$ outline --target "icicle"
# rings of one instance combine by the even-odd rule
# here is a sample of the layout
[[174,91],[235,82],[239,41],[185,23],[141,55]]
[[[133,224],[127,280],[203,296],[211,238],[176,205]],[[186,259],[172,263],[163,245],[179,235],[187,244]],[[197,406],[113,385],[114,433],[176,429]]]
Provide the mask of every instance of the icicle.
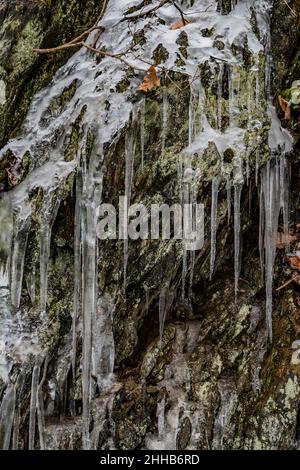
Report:
[[[196,182],[195,178],[195,174],[193,174],[190,186],[190,198],[189,202],[191,209],[190,216],[190,220],[192,220],[193,227],[192,225],[193,232],[194,231],[196,231],[196,213],[197,193]],[[191,250],[190,252],[189,250],[189,273],[190,277],[189,282],[188,299],[191,300],[192,298],[192,293],[194,273],[195,263],[196,253],[195,255],[195,250]]]
[[20,408],[18,407],[15,412],[13,427],[12,449],[13,450],[18,450],[19,431],[20,423],[20,416],[21,418]]
[[29,437],[28,446],[29,450],[34,450],[35,438],[36,417],[36,413],[38,397],[38,388],[40,372],[40,365],[35,365],[33,369],[32,375],[31,392],[30,407],[29,430]]
[[[195,171],[191,168],[191,164],[188,160],[185,164],[185,168],[182,177],[181,187],[182,191],[181,199],[182,205],[182,209],[184,216],[184,229],[191,230],[195,230],[195,209],[196,199],[195,176]],[[189,242],[188,238],[183,237],[183,254],[182,277],[182,299],[186,298],[185,297],[186,281],[187,274],[189,269],[190,275],[190,283],[192,282],[194,269],[194,258],[193,251],[190,250],[189,246]],[[191,287],[189,287],[189,292],[191,292]],[[188,264],[188,257],[189,259],[189,267]],[[192,227],[191,222],[193,225]]]
[[43,450],[45,449],[45,428],[44,409],[43,390],[43,386],[46,379],[47,370],[48,362],[48,358],[46,357],[44,364],[43,375],[41,381],[38,386],[37,399],[37,411],[38,425],[39,435],[40,449]]
[[14,229],[13,244],[12,248],[10,281],[11,299],[12,305],[19,309],[20,303],[23,280],[24,262],[25,258],[28,235],[29,223],[29,219],[23,220],[17,217],[14,222]]
[[260,226],[260,244],[261,258],[264,252],[264,266],[266,290],[266,315],[268,338],[272,342],[272,298],[274,266],[276,251],[276,246],[278,227],[278,222],[281,206],[282,196],[280,193],[280,165],[278,162],[272,163],[268,162],[267,166],[262,170],[261,179],[261,194],[260,199],[261,209],[260,224],[264,226]]
[[235,184],[234,187],[234,261],[235,283],[235,300],[237,300],[238,288],[238,284],[240,272],[240,234],[241,230],[240,221],[240,206],[241,202],[242,184]]
[[283,152],[280,156],[280,183],[281,205],[283,213],[284,236],[285,244],[285,249],[287,253],[289,250],[289,195],[288,191],[289,183],[288,179],[289,177],[289,173],[287,167],[287,161]]
[[146,102],[145,98],[142,98],[140,116],[140,122],[141,120],[140,127],[140,135],[141,155],[141,168],[143,172],[144,166],[144,161],[145,141],[145,112]]
[[271,36],[270,27],[267,29],[269,29],[266,34],[265,55],[266,58],[265,63],[265,90],[266,96],[268,101],[271,101],[271,71],[272,63],[271,42]]
[[103,146],[98,135],[97,131],[99,124],[95,121],[95,140],[91,155],[88,164],[86,158],[86,148],[83,149],[82,173],[83,177],[82,200],[82,305],[83,327],[82,381],[82,431],[83,449],[87,451],[90,447],[90,435],[89,431],[90,425],[91,383],[92,341],[92,332],[97,303],[97,236],[96,232],[97,214],[97,207],[101,203],[102,185],[102,180]]
[[93,329],[93,350],[92,361],[93,365],[92,372],[93,376],[97,378],[97,382],[100,393],[106,393],[114,382],[114,374],[113,376],[115,352],[112,324],[113,324],[113,317],[115,310],[115,304],[108,302],[104,299],[100,298],[97,305],[97,309]]
[[82,197],[82,175],[80,169],[76,181],[76,204],[75,209],[74,232],[74,294],[73,307],[72,330],[72,364],[73,380],[75,383],[76,377],[76,353],[77,331],[77,321],[81,314],[81,304],[82,282],[81,263],[82,249],[81,242],[82,236],[81,232],[82,218],[82,209],[81,205]]
[[[132,186],[134,166],[135,149],[136,145],[133,133],[129,131],[126,135],[125,146],[125,165],[126,163],[125,172],[125,201],[126,205],[125,209],[124,220],[126,227],[128,222],[128,210],[130,205],[131,197]],[[127,227],[126,232],[124,239],[124,277],[123,289],[124,295],[126,292],[127,276],[128,254],[128,240]]]
[[41,224],[40,237],[40,304],[42,312],[46,312],[47,291],[48,277],[48,265],[50,254],[50,229],[47,221],[45,221]]
[[[187,252],[186,241],[183,236],[182,249],[183,249],[182,264],[182,273],[181,284],[182,282],[181,291],[181,296],[183,300],[185,297],[186,278],[187,274]],[[184,205],[189,204],[190,194],[190,190],[188,181],[187,180],[186,182],[184,177],[186,173],[187,168],[185,168],[182,177],[182,208],[184,208]]]
[[14,420],[15,412],[16,390],[14,384],[9,384],[7,388],[2,399],[2,402],[0,410],[0,448],[3,450],[8,450],[10,445],[12,431]]
[[60,201],[56,201],[53,208],[51,208],[51,197],[45,196],[43,207],[41,214],[40,235],[40,302],[41,312],[44,313],[46,312],[47,295],[48,277],[48,267],[50,255],[50,249],[52,226],[56,218],[59,207]]
[[165,436],[165,398],[163,397],[161,401],[158,402],[157,407],[158,430],[158,439],[159,441],[163,441]]
[[25,373],[21,372],[18,377],[16,384],[16,388],[17,394],[16,399],[17,405],[15,411],[13,430],[12,447],[13,450],[18,450],[19,435],[20,421],[21,417],[22,399],[25,381]]
[[259,194],[259,209],[260,207],[259,215],[259,251],[260,257],[261,275],[261,279],[263,283],[264,275],[264,270],[265,266],[264,261],[264,237],[265,215],[264,198],[262,185],[261,183]]
[[211,214],[211,243],[210,266],[210,281],[212,278],[215,266],[216,252],[216,247],[217,225],[217,219],[218,199],[218,195],[220,179],[218,175],[212,179],[212,191]]
[[162,114],[162,152],[164,152],[166,143],[168,120],[168,98],[167,87],[165,84],[163,87],[163,95]]
[[230,223],[231,213],[231,182],[229,177],[227,180],[226,186],[227,194],[227,210],[228,220],[228,224]]
[[83,412],[83,447],[85,450],[89,449],[89,434],[91,387],[91,364],[92,342],[92,321],[95,309],[96,301],[95,295],[96,271],[96,239],[93,233],[94,220],[93,219],[93,210],[91,206],[91,202],[86,201],[84,218],[83,243],[83,263],[82,267],[83,273],[82,294],[83,316],[83,364],[82,368]]
[[35,300],[35,268],[33,268],[32,272],[28,273],[26,277],[26,280],[27,290],[32,304],[34,304]]

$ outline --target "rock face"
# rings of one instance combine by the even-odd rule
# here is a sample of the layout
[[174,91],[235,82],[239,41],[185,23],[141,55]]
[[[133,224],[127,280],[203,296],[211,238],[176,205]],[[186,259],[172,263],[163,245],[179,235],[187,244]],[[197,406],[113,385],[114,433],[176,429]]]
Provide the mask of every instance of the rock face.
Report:
[[[2,400],[0,414],[0,447],[18,449],[300,449],[299,411],[300,393],[299,344],[299,288],[291,272],[277,231],[289,233],[290,251],[297,251],[297,226],[299,215],[299,163],[297,143],[292,150],[292,138],[277,116],[272,98],[300,76],[296,42],[298,32],[296,16],[281,2],[227,2],[198,2],[207,13],[195,16],[193,2],[181,1],[188,23],[173,29],[180,19],[177,8],[167,4],[150,15],[150,3],[109,0],[100,25],[106,29],[99,38],[93,32],[85,41],[103,52],[97,55],[85,49],[40,56],[33,54],[32,47],[52,47],[69,40],[94,24],[104,2],[73,0],[69,2],[1,2],[3,54],[0,72],[0,104],[2,116],[0,167],[1,202],[0,211],[0,387]],[[149,209],[152,204],[203,203],[205,212],[204,246],[198,251],[186,250],[186,240],[131,240],[99,239],[100,204],[112,204],[119,209],[119,197],[125,195],[130,203],[141,203]],[[152,62],[161,82],[145,94],[138,90]],[[292,34],[283,36],[278,19],[283,18]],[[298,0],[289,4],[297,14]]]
[[102,8],[103,1],[90,0],[86,1],[38,0],[1,0],[0,7],[1,37],[0,74],[0,102],[1,120],[0,143],[1,147],[6,143],[8,139],[17,133],[28,109],[31,100],[35,93],[48,84],[58,68],[67,61],[72,52],[63,50],[59,55],[49,56],[39,56],[32,52],[32,48],[45,47],[53,47],[69,40],[78,35],[84,30],[93,25]]

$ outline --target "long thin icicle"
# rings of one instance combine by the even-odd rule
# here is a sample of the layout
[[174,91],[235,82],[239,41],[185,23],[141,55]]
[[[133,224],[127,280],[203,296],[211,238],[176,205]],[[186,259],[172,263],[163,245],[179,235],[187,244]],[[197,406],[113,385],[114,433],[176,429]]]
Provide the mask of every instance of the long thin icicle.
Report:
[[227,199],[227,212],[228,224],[230,223],[231,213],[231,183],[230,178],[228,178],[226,183]]
[[213,275],[215,266],[216,252],[216,245],[217,227],[217,223],[218,195],[220,179],[218,175],[212,178],[212,191],[211,214],[211,243],[210,266],[210,280],[212,280]]
[[[129,132],[126,134],[125,147],[125,198],[126,204],[124,217],[126,226],[128,221],[128,211],[130,204],[132,187],[134,164],[135,151],[136,145],[135,138],[133,132]],[[128,248],[128,235],[126,232],[124,239],[124,269],[123,288],[124,294],[126,293],[127,277],[128,255],[129,257]]]
[[38,386],[37,407],[38,428],[39,432],[39,436],[40,448],[41,450],[45,450],[45,428],[44,409],[43,390],[43,386],[46,379],[47,370],[48,362],[48,358],[46,357],[45,359],[42,378]]
[[75,382],[76,372],[76,354],[77,332],[77,321],[81,314],[82,279],[81,264],[82,249],[81,240],[81,227],[82,221],[81,217],[82,191],[82,174],[80,168],[76,181],[76,204],[75,209],[74,232],[74,294],[73,307],[72,330],[72,365],[73,379]]
[[2,399],[2,402],[0,410],[0,448],[3,450],[7,450],[9,449],[12,431],[14,420],[15,411],[16,393],[15,384],[9,384]]
[[281,205],[283,213],[283,223],[284,233],[285,249],[287,253],[289,250],[289,194],[288,190],[289,186],[289,178],[288,165],[287,160],[283,152],[280,156],[280,185],[281,201]]
[[96,232],[97,214],[97,208],[101,202],[102,192],[102,179],[103,147],[97,130],[100,125],[96,122],[91,130],[94,134],[95,141],[88,162],[87,160],[86,149],[83,149],[82,173],[83,177],[82,204],[82,303],[83,325],[83,344],[82,367],[82,424],[82,433],[83,449],[87,451],[90,447],[90,433],[91,393],[92,344],[92,333],[97,303],[97,236]]
[[16,384],[17,395],[16,396],[16,406],[14,420],[14,425],[12,443],[12,449],[14,450],[18,450],[19,444],[19,437],[20,421],[21,417],[22,399],[25,381],[25,374],[21,372],[18,377]]
[[264,266],[266,290],[266,311],[267,331],[269,340],[272,341],[272,309],[274,265],[276,252],[276,246],[278,227],[278,222],[280,211],[282,207],[282,196],[280,190],[280,163],[271,161],[267,165],[262,171],[261,176],[261,194],[260,198],[261,208],[260,224],[264,224],[260,229],[260,248],[264,255]]
[[52,230],[52,226],[56,217],[59,207],[60,202],[56,200],[53,209],[51,206],[52,200],[51,196],[46,195],[44,201],[43,209],[41,213],[40,236],[40,300],[41,312],[44,313],[46,312],[47,295],[48,285],[48,269],[50,254],[51,234]]
[[35,365],[33,369],[32,375],[31,392],[30,407],[29,430],[29,441],[28,446],[29,450],[34,450],[35,438],[36,419],[36,415],[38,396],[38,390],[40,371],[40,365]]
[[165,399],[164,397],[158,402],[157,407],[157,416],[158,424],[157,422],[158,430],[158,439],[161,441],[163,441],[165,436]]
[[12,305],[17,308],[20,306],[21,294],[23,279],[24,263],[28,236],[29,222],[29,218],[22,219],[21,216],[16,216],[14,221],[12,254],[11,259],[10,288]]

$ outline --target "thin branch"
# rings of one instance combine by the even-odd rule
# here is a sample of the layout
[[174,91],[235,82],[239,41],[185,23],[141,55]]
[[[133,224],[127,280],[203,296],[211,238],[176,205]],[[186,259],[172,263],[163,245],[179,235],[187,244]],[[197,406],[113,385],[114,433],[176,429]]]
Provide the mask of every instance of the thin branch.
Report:
[[184,14],[182,10],[175,2],[175,1],[172,0],[172,3],[174,6],[179,12],[180,13],[183,25],[185,25],[189,22],[185,19]]
[[100,13],[96,21],[95,25],[98,25],[99,22],[102,18],[104,14],[107,7],[108,1],[109,0],[104,0],[104,2]]
[[92,32],[97,30],[99,31],[93,44],[95,45],[98,40],[100,36],[106,29],[102,26],[98,26],[99,22],[103,16],[107,6],[109,0],[104,0],[104,2],[100,13],[96,21],[94,26],[90,27],[90,28],[68,42],[60,46],[52,48],[46,48],[44,49],[40,48],[36,48],[32,51],[40,54],[47,53],[55,52],[66,49],[70,47],[81,46],[81,41]]
[[126,16],[121,20],[122,22],[127,20],[132,21],[148,15],[148,14],[156,12],[159,9],[165,5],[165,4],[170,3],[171,0],[161,0],[159,4],[146,11],[137,13],[129,16]]
[[32,49],[32,51],[40,54],[43,54],[55,52],[69,48],[80,46],[81,46],[82,42],[83,39],[92,32],[96,30],[102,31],[103,33],[104,29],[102,26],[93,26],[88,30],[84,32],[79,36],[66,43],[62,44],[62,45],[51,48],[36,48]]
[[118,54],[114,54],[104,50],[99,50],[83,42],[80,45],[97,54],[98,54],[109,57],[114,58],[120,61],[129,67],[135,70],[138,70],[143,72],[147,71],[145,69],[135,66],[137,65],[132,64],[122,57],[123,53]]
[[92,32],[96,30],[98,30],[102,32],[100,33],[104,32],[105,28],[101,26],[96,26],[96,25],[92,27],[85,31],[77,37],[68,42],[67,44],[71,44],[76,43],[82,40],[88,35]]
[[288,1],[284,0],[283,1],[285,4],[289,9],[294,17],[297,18],[297,14],[295,12],[287,2]]
[[33,52],[41,54],[46,54],[60,51],[65,49],[77,47],[81,47],[82,46],[82,42],[78,42],[80,43],[68,43],[55,47],[51,48],[41,49],[35,48],[37,49],[32,49]]
[[298,278],[300,277],[300,275],[297,275],[295,276],[287,281],[287,282],[283,284],[283,285],[276,289],[276,292],[278,292],[287,286]]

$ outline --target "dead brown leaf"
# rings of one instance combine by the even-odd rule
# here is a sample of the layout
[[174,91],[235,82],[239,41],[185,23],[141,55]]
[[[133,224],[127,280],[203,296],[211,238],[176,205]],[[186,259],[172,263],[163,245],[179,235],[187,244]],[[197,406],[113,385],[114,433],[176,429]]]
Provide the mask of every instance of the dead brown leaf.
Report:
[[171,30],[175,30],[180,29],[190,23],[189,22],[189,21],[185,19],[185,20],[182,19],[172,24],[170,27]]
[[160,80],[157,74],[157,72],[155,66],[151,65],[143,81],[139,87],[139,90],[146,93],[150,91],[155,88],[160,86]]
[[291,108],[287,100],[286,100],[281,96],[278,97],[279,104],[281,108],[285,115],[285,119],[289,121],[291,120]]
[[300,258],[297,256],[288,256],[287,259],[287,261],[291,268],[294,269],[300,270]]

